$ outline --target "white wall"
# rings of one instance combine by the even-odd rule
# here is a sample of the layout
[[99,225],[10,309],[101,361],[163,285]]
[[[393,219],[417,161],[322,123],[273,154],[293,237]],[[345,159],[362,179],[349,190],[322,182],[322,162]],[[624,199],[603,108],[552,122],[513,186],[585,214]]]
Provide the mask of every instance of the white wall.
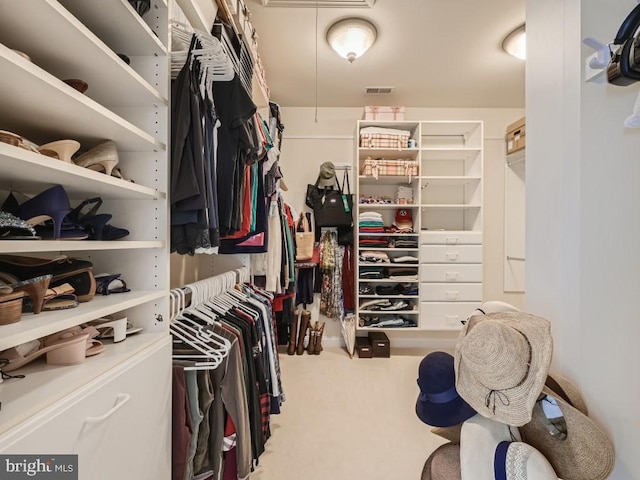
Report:
[[636,4],[633,0],[610,2],[599,0],[527,0],[527,33],[529,46],[527,65],[527,176],[526,309],[552,321],[554,337],[554,368],[575,381],[583,390],[591,416],[601,424],[613,439],[617,453],[616,467],[610,479],[627,480],[640,479],[640,419],[638,412],[640,393],[640,349],[636,346],[640,335],[639,313],[640,309],[640,193],[640,131],[623,129],[622,122],[631,111],[638,90],[637,86],[624,88],[583,82],[581,68],[589,49],[580,47],[582,37],[593,36],[607,42],[614,37],[621,22]]
[[[504,178],[505,148],[504,135],[506,126],[524,115],[523,109],[463,109],[407,108],[405,118],[409,120],[483,120],[485,138],[484,177],[484,299],[489,300],[502,300],[523,308],[525,295],[514,293],[503,293],[504,233],[503,229],[504,209]],[[281,165],[289,190],[285,195],[287,202],[299,211],[304,208],[304,201],[307,184],[314,182],[317,177],[320,164],[326,161],[337,163],[353,163],[355,150],[354,138],[357,120],[362,118],[363,108],[321,108],[318,112],[318,123],[315,122],[315,108],[285,107],[281,109],[285,126]],[[394,346],[451,346],[457,335],[448,333],[421,333],[418,339],[415,334],[403,334],[394,331],[391,337]],[[323,319],[327,323],[325,338],[336,342],[341,335],[339,321]],[[312,309],[314,320],[318,319],[317,300]],[[353,183],[355,171],[350,175]]]

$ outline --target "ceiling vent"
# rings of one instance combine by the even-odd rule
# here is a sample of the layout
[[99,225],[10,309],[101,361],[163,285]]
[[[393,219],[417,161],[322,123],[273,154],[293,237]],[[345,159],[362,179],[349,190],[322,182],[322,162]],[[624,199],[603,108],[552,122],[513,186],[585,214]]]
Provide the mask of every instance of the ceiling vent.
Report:
[[366,87],[365,92],[367,94],[389,94],[393,92],[394,88],[395,87]]
[[376,0],[261,0],[263,6],[272,7],[283,7],[298,8],[303,7],[313,8],[317,7],[324,8],[372,8]]

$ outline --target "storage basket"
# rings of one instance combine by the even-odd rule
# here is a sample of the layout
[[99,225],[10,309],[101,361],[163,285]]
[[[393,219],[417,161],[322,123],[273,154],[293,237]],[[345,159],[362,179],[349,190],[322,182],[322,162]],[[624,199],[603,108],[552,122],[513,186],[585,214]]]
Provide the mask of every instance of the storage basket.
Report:
[[383,159],[376,159],[366,158],[363,163],[360,174],[363,176],[372,176],[377,179],[380,176],[406,176],[410,179],[413,177],[418,175],[418,163],[416,160],[400,159],[391,160]]
[[401,150],[407,148],[410,136],[410,132],[401,130],[375,127],[367,127],[360,130],[360,147],[364,148],[391,149]]

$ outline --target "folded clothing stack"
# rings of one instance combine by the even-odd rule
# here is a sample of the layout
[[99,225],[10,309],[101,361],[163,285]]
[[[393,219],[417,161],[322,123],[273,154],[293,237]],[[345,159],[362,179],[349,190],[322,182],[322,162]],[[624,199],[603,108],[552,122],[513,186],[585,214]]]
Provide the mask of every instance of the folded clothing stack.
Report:
[[359,218],[359,231],[362,233],[385,233],[384,224],[382,219],[382,215],[377,212],[371,211],[369,212],[364,212],[360,213]]
[[418,268],[393,268],[388,271],[388,278],[392,280],[407,281],[418,280]]
[[404,317],[400,315],[388,315],[382,316],[364,315],[359,317],[359,326],[362,327],[391,328],[400,328],[417,327],[416,321],[412,318]]
[[386,268],[373,266],[374,267],[360,267],[359,272],[359,277],[362,279],[369,280],[382,279],[387,278],[388,274]]
[[359,239],[359,247],[370,247],[385,248],[389,247],[389,240],[383,238],[377,237],[379,238],[373,237],[363,237]]
[[391,300],[387,299],[375,299],[366,301],[360,304],[359,309],[365,311],[404,311],[415,310],[415,306],[412,305],[406,301],[401,299],[396,300],[392,302]]
[[387,253],[383,251],[366,250],[368,251],[360,251],[359,258],[361,262],[370,263],[390,263],[390,259]]
[[418,262],[418,258],[414,256],[408,255],[407,255],[399,257],[393,258],[390,260],[394,263],[411,264],[417,264]]
[[[375,293],[378,295],[401,295],[414,296],[418,295],[418,285],[410,283],[400,283],[393,285],[383,285],[375,287]],[[365,285],[360,288],[369,287]]]
[[392,238],[389,242],[389,248],[407,249],[414,248],[418,248],[418,241],[415,239]]
[[361,195],[359,198],[359,204],[392,204],[392,199],[387,196],[365,195]]

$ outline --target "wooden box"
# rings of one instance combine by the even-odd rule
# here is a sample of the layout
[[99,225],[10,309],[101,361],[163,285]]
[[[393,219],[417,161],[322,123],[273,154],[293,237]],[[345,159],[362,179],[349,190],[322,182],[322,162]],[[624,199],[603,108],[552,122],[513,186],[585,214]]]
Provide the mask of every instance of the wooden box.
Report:
[[506,149],[507,155],[516,152],[525,148],[526,140],[526,131],[525,116],[507,127],[506,142]]
[[359,358],[372,358],[373,354],[371,344],[368,337],[356,337],[356,349]]
[[390,358],[390,342],[388,336],[383,332],[373,332],[369,331],[368,335],[372,350],[373,357],[377,357]]

